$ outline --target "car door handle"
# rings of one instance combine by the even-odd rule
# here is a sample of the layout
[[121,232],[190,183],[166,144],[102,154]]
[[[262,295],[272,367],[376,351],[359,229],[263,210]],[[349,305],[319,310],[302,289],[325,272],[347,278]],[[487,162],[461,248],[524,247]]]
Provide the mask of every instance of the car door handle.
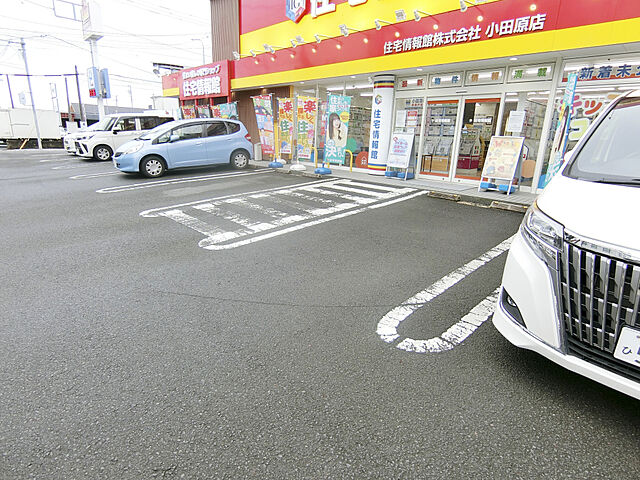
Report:
[[201,140],[200,142],[198,142],[194,145],[202,145],[203,143]]

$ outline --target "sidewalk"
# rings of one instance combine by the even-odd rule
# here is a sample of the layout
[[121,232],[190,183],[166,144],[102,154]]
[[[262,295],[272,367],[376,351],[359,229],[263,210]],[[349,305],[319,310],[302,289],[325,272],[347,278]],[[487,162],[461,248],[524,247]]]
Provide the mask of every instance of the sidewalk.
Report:
[[[524,213],[536,198],[537,194],[526,192],[517,191],[509,195],[494,191],[478,191],[477,186],[463,183],[453,183],[435,180],[418,179],[404,180],[369,174],[366,170],[354,168],[351,172],[348,167],[331,165],[331,175],[322,175],[314,174],[315,166],[311,163],[304,162],[305,171],[290,171],[291,164],[286,164],[281,168],[273,168],[277,173],[284,174],[298,175],[315,178],[329,177],[336,178],[343,178],[387,185],[404,186],[412,188],[428,190],[430,196],[462,202],[471,203],[487,207],[505,209]],[[252,161],[253,166],[268,167],[270,161]]]

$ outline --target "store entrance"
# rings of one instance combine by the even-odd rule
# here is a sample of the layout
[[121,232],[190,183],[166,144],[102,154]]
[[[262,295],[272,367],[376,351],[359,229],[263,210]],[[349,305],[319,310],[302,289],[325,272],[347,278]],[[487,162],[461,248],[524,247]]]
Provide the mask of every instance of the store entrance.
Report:
[[420,173],[444,178],[448,178],[451,163],[458,108],[458,100],[434,100],[428,101],[425,118],[425,124],[424,139],[421,157]]
[[484,98],[482,99],[465,99],[458,156],[455,177],[461,179],[480,180],[486,154],[491,137],[495,135],[501,98]]

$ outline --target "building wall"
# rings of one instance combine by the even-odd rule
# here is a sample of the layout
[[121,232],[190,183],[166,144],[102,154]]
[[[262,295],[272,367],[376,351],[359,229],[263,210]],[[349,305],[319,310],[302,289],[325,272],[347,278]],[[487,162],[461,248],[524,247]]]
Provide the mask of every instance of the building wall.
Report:
[[211,28],[212,50],[212,61],[229,60],[233,59],[232,51],[239,51],[239,11],[238,0],[210,0],[211,10]]

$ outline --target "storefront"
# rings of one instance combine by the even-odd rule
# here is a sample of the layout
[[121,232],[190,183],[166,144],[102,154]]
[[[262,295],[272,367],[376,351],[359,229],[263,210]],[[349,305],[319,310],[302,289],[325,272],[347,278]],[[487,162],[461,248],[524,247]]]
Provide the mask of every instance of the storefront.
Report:
[[230,61],[223,61],[185,69],[162,77],[163,96],[177,96],[179,100],[181,117],[186,119],[191,118],[206,118],[215,117],[238,118],[237,106],[228,101],[231,97],[230,84]]
[[[422,1],[358,0],[262,0],[258,10],[254,2],[240,0],[240,49],[237,53],[231,87],[236,94],[245,90],[290,86],[294,97],[312,95],[318,98],[320,108],[316,144],[322,150],[324,135],[322,104],[332,92],[351,96],[353,128],[349,143],[355,156],[367,151],[355,167],[367,166],[374,173],[384,170],[386,150],[370,151],[376,134],[399,132],[414,134],[413,167],[418,177],[451,182],[478,183],[491,135],[524,136],[524,152],[516,177],[524,189],[535,190],[541,183],[549,157],[557,106],[569,71],[580,73],[570,140],[574,142],[591,120],[615,94],[640,85],[636,58],[640,60],[640,2],[589,0],[496,0],[478,1],[440,0],[425,7]],[[372,88],[379,75],[393,75],[393,101],[386,133],[372,128],[376,106]]]

